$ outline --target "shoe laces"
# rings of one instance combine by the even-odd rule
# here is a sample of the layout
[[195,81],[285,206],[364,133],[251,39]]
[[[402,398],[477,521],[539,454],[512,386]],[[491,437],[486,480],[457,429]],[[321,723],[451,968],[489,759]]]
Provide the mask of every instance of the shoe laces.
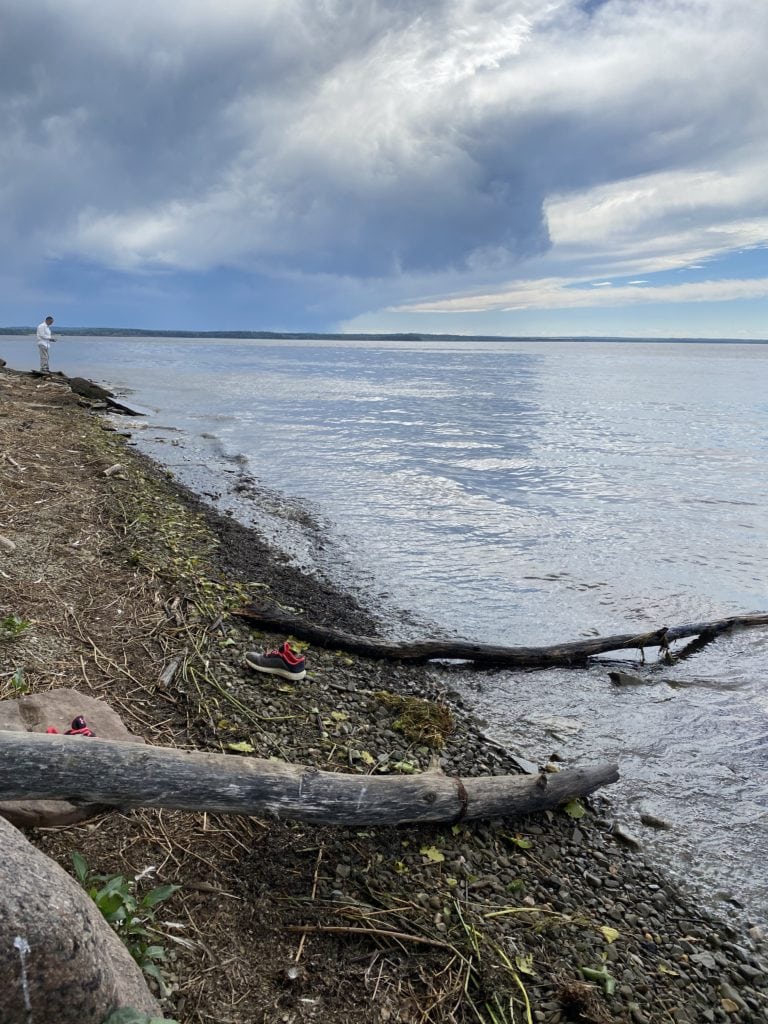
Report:
[[271,657],[276,656],[281,658],[291,664],[296,664],[304,660],[294,652],[289,642],[285,641],[279,648],[269,652],[267,656]]

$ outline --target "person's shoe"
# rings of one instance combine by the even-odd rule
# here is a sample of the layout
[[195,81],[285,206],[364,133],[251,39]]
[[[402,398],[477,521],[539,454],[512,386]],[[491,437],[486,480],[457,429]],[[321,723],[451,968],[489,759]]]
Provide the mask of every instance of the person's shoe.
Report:
[[65,735],[80,735],[93,737],[95,735],[86,722],[85,718],[82,716],[77,716],[72,720],[70,729],[66,731]]
[[305,666],[305,658],[296,654],[287,640],[281,647],[265,654],[254,651],[245,653],[245,663],[258,672],[277,675],[287,679],[298,680],[304,679],[306,675]]
[[[95,733],[91,730],[83,716],[76,716],[71,723],[70,729],[65,731],[64,735],[78,735],[94,737]],[[59,734],[59,730],[55,727],[49,727],[45,730],[47,734]]]

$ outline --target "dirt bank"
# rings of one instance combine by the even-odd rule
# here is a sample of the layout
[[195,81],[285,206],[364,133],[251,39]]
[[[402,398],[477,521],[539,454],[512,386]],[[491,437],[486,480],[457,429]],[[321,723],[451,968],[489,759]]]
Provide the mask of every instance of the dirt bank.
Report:
[[[97,871],[132,876],[154,865],[153,884],[170,881],[182,887],[162,910],[160,940],[169,952],[167,1014],[186,1024],[322,1021],[326,1024],[359,1022],[641,1022],[768,1021],[765,951],[757,929],[715,921],[614,833],[599,798],[576,820],[561,810],[522,820],[425,828],[333,829],[288,822],[158,811],[113,812],[80,827],[34,831],[29,838],[69,870],[74,849]],[[254,674],[243,665],[244,650],[273,646],[285,638],[255,634],[229,612],[241,601],[260,595],[352,632],[372,632],[377,622],[351,598],[295,569],[257,535],[208,510],[157,467],[132,453],[100,416],[72,395],[65,381],[0,372],[0,535],[12,544],[0,550],[0,614],[29,622],[17,638],[0,641],[0,696],[67,685],[109,701],[147,742],[282,759],[347,773],[424,771],[436,751],[451,774],[494,774],[517,770],[509,755],[483,741],[474,723],[445,695],[450,683],[438,668],[408,669],[319,649],[306,649],[308,677],[299,683]],[[451,709],[452,728],[442,719],[444,739],[410,727],[402,700],[412,696]]]

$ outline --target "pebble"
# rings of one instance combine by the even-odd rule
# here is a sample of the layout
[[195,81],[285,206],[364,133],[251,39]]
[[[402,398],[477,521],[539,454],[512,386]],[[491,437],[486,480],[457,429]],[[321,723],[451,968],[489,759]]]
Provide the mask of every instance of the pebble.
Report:
[[713,969],[717,966],[715,958],[710,952],[700,952],[693,954],[690,958],[691,962],[700,965],[709,969]]
[[614,827],[613,832],[614,836],[622,842],[636,849],[640,849],[642,844],[638,837],[623,826],[618,825]]
[[721,981],[719,988],[719,993],[722,999],[727,999],[734,1003],[739,1007],[744,1008],[746,1004],[740,994],[726,981]]
[[737,968],[738,971],[742,976],[750,981],[754,981],[763,977],[764,972],[761,970],[748,964],[740,964]]

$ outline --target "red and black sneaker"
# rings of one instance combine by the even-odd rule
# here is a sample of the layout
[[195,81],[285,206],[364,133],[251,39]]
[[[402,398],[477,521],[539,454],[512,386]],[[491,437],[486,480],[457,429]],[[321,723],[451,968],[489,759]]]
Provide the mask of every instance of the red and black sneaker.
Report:
[[305,666],[305,658],[296,654],[287,640],[281,647],[265,654],[253,651],[245,653],[245,663],[260,673],[277,675],[287,679],[298,680],[304,679],[306,675]]
[[[91,730],[83,716],[76,716],[72,721],[69,729],[65,731],[64,735],[78,735],[94,737],[95,733]],[[59,730],[55,727],[49,727],[45,730],[47,734],[59,734]]]
[[72,720],[70,729],[66,730],[65,735],[77,735],[93,737],[95,734],[87,724],[85,718],[82,716],[77,716]]

